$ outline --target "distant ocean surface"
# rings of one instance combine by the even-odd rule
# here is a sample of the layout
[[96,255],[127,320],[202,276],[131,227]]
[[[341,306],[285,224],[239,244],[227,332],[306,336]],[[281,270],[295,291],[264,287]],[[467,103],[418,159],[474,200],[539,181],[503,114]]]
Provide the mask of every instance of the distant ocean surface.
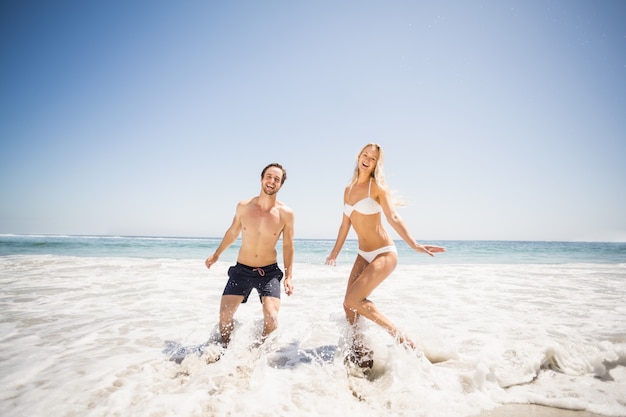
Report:
[[[260,304],[254,295],[236,313],[237,325],[231,346],[217,363],[208,364],[204,342],[215,339],[219,303],[228,268],[236,259],[239,242],[234,244],[209,271],[203,261],[217,246],[222,238],[164,238],[142,237],[0,235],[0,414],[4,417],[31,416],[324,416],[478,416],[505,403],[537,404],[571,410],[583,410],[607,416],[626,416],[626,243],[465,241],[428,241],[446,247],[447,252],[433,258],[414,252],[398,240],[399,262],[395,271],[369,298],[419,345],[418,353],[405,350],[380,328],[368,322],[361,323],[367,344],[374,350],[374,368],[368,378],[349,373],[343,362],[346,327],[342,306],[346,282],[357,248],[356,241],[347,241],[335,267],[323,265],[333,240],[297,240],[294,270],[295,295],[288,297],[283,294],[278,329],[261,348],[251,348],[262,329]],[[173,349],[187,355],[180,364],[172,360]]]
[[[218,245],[221,238],[124,237],[110,236],[11,235],[0,235],[0,256],[22,254],[43,254],[67,256],[96,257],[126,257],[151,259],[160,258],[185,259],[205,259]],[[540,264],[587,263],[626,263],[626,243],[581,242],[491,241],[430,241],[425,243],[441,245],[447,247],[447,253],[437,256],[435,263],[440,264],[522,264],[527,263]],[[300,239],[296,241],[295,262],[315,264],[323,263],[334,244],[334,240]],[[433,263],[429,257],[416,253],[402,241],[396,241],[401,263]],[[348,240],[342,252],[343,259],[351,262],[356,254],[357,244],[355,240]],[[223,259],[235,260],[239,245],[238,241],[223,255]]]

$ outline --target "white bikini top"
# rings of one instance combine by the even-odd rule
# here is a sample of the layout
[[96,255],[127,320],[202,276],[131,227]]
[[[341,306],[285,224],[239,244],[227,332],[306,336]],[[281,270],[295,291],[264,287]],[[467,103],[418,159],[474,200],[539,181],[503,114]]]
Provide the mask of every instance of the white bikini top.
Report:
[[353,211],[357,212],[364,215],[369,215],[376,214],[382,211],[381,207],[376,200],[370,197],[371,185],[371,177],[368,190],[368,197],[360,200],[353,205],[346,203],[344,205],[344,214],[349,217],[350,217]]

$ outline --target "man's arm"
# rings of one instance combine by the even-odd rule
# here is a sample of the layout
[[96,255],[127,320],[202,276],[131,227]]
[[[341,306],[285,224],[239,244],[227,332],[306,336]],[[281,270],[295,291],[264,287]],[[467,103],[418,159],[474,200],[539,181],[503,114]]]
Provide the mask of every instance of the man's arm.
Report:
[[294,225],[295,221],[293,212],[290,210],[286,210],[286,222],[282,234],[283,246],[282,244],[283,252],[283,260],[285,272],[284,286],[285,292],[289,297],[293,292],[293,285],[292,281],[294,252]]
[[237,206],[236,212],[231,225],[225,234],[220,244],[213,254],[206,259],[205,263],[208,269],[217,261],[219,257],[238,237],[241,232],[242,228],[241,221],[241,217],[242,203],[239,203]]

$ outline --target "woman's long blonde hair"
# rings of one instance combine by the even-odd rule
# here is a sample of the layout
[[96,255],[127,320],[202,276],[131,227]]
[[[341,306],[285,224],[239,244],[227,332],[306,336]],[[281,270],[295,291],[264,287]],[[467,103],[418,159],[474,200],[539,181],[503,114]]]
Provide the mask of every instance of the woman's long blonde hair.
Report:
[[[371,176],[381,188],[387,188],[387,186],[384,169],[384,153],[382,148],[379,144],[373,143],[367,143],[359,152],[356,157],[356,163],[352,178],[350,182],[351,187],[355,184],[358,179],[359,169],[359,158],[366,149],[370,147],[374,147],[378,150],[379,154],[376,167],[372,172]],[[391,194],[391,204],[398,207],[406,206],[407,204],[404,199],[393,190],[389,190]]]
[[353,184],[357,182],[359,171],[359,158],[367,148],[371,147],[375,147],[379,153],[379,156],[377,160],[376,167],[372,172],[371,177],[375,180],[378,185],[382,187],[386,187],[386,183],[384,171],[384,153],[382,148],[379,144],[373,143],[369,143],[360,150],[356,156],[356,162],[352,178],[349,184]]

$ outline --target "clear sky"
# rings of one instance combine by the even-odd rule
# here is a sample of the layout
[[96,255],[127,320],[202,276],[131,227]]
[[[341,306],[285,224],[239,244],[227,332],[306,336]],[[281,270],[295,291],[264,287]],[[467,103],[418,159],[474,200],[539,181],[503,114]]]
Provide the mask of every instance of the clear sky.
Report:
[[385,151],[388,184],[410,204],[399,211],[417,240],[561,240],[626,241],[626,1],[531,0],[453,1],[59,1],[2,1],[0,7],[0,233],[33,234],[97,234],[163,236],[221,237],[231,222],[236,202],[259,194],[261,169],[269,162],[281,162],[289,176],[278,197],[296,211],[296,238],[335,238],[342,214],[342,191],[351,176],[357,151],[367,142],[378,142]]

